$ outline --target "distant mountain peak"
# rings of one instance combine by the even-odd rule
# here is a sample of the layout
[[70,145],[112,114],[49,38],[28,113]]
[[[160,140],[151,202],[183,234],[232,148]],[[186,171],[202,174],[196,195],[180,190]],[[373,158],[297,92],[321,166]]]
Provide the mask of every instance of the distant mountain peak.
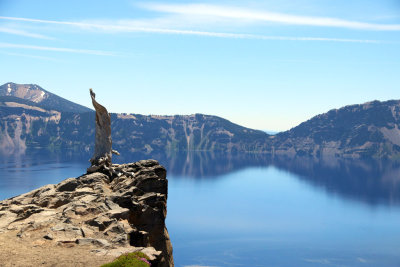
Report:
[[35,84],[18,84],[10,82],[3,85],[5,87],[1,93],[0,91],[0,95],[5,96],[13,96],[30,101],[34,102],[35,103],[39,103],[49,97],[49,93],[39,86]]
[[80,113],[93,111],[88,108],[65,99],[54,94],[44,89],[36,84],[20,84],[9,82],[0,86],[0,96],[4,96],[15,97],[32,102],[38,104],[42,108],[54,110],[62,112],[73,112]]

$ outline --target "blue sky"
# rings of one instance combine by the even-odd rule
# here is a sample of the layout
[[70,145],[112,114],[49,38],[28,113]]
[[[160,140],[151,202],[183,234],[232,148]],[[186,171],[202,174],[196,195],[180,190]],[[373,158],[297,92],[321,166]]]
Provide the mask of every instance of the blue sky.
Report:
[[185,114],[202,113],[220,116],[247,127],[268,130],[286,130],[316,115],[341,106],[376,100],[400,99],[400,0],[334,0],[202,1],[44,1],[0,0],[0,82],[35,83],[52,92],[80,104],[91,106],[88,88],[93,88],[99,100],[109,111],[146,114]]

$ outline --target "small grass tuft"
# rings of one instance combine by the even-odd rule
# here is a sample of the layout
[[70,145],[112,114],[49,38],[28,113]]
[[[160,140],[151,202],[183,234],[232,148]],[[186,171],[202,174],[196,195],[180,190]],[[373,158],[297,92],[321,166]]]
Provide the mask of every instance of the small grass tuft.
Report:
[[149,257],[145,254],[141,252],[132,252],[134,253],[130,253],[124,254],[115,259],[113,262],[102,265],[101,267],[148,267],[152,265],[149,262]]

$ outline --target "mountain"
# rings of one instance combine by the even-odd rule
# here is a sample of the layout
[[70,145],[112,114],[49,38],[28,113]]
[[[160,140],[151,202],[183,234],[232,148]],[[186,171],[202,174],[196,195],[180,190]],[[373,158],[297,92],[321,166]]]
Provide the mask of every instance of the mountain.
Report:
[[400,156],[400,100],[391,100],[386,102],[375,101],[357,105],[350,105],[339,109],[335,109],[323,114],[318,115],[290,130],[285,132],[279,133],[273,138],[272,145],[272,153],[279,154],[326,156],[357,157],[387,157],[391,158]]
[[18,84],[10,82],[0,86],[0,97],[6,97],[8,96],[15,97],[29,101],[39,105],[41,107],[48,110],[53,110],[61,112],[71,112],[80,113],[92,111],[92,110],[88,108],[65,99],[56,95],[45,90],[39,86],[34,84]]
[[[299,155],[358,158],[363,157],[388,158],[400,158],[400,100],[391,100],[386,102],[375,101],[331,110],[326,113],[318,115],[288,131],[270,135],[262,131],[246,128],[219,117],[201,114],[166,116],[146,116],[138,114],[111,114],[113,146],[117,150],[134,152],[171,151],[182,151],[249,152],[264,153],[272,156],[279,155],[295,156]],[[95,113],[91,110],[54,95],[35,85],[20,85],[9,83],[0,87],[1,94],[6,96],[0,96],[0,150],[7,151],[24,150],[28,148],[69,149],[80,151],[89,151],[93,149],[94,137],[94,121]]]
[[[266,151],[265,139],[269,136],[264,132],[243,127],[216,116],[198,114],[183,116],[147,116],[136,114],[111,114],[112,128],[113,148],[121,151],[128,150],[132,152],[146,152],[167,150],[185,151],[190,150],[225,151],[233,152],[238,151]],[[67,112],[62,108],[55,109],[49,106],[56,101],[47,101],[43,99],[39,101],[37,97],[29,97],[23,93],[14,95],[25,97],[23,99],[15,96],[0,96],[0,151],[13,151],[18,150],[23,151],[28,148],[71,149],[88,151],[93,148],[95,128],[94,127],[95,113],[87,108],[88,112]],[[54,95],[49,95],[48,99],[59,99]],[[60,107],[69,102],[60,102]],[[8,88],[8,83],[0,88]]]
[[160,116],[146,116],[135,114],[112,114],[111,118],[112,122],[113,142],[117,146],[136,149],[143,148],[148,151],[155,150],[171,150],[184,151],[188,150],[207,151],[220,151],[237,152],[242,151],[255,152],[267,150],[265,139],[269,136],[262,131],[254,130],[240,126],[220,117],[201,114],[190,115]]

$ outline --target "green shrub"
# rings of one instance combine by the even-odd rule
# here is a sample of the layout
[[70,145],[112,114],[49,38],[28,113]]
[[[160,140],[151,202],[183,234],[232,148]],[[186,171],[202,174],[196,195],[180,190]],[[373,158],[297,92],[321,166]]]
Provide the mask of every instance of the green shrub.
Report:
[[134,252],[132,253],[124,254],[120,256],[116,259],[113,262],[102,265],[101,267],[148,267],[152,264],[149,263],[149,257],[143,253],[141,252]]

